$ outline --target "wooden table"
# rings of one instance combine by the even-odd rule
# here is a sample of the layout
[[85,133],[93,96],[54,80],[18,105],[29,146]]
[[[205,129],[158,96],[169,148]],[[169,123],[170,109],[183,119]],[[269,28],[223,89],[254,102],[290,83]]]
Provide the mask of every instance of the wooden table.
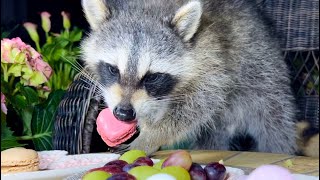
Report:
[[[288,168],[292,173],[296,173],[317,176],[319,176],[319,158],[306,157],[302,156],[297,156],[281,154],[265,153],[249,152],[227,151],[200,150],[202,151],[189,151],[191,155],[194,162],[202,164],[207,164],[207,163],[216,161],[223,160],[225,165],[227,166],[239,168],[243,170],[247,173],[249,173],[254,169],[259,166],[265,164],[274,164],[282,166]],[[175,151],[169,150],[165,151],[159,151],[153,154],[152,153],[152,158],[161,159],[167,157],[171,153]],[[289,160],[293,163],[288,167],[285,162]]]

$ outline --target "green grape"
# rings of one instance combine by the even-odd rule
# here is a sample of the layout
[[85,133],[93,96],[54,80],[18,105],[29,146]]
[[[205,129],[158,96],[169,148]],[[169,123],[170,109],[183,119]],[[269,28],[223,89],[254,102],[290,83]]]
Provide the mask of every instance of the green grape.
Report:
[[162,166],[163,162],[167,159],[163,159],[153,165],[154,168],[161,170],[162,168]]
[[111,174],[105,171],[97,170],[96,171],[92,171],[85,174],[82,178],[82,180],[104,180],[112,176]]
[[121,156],[120,156],[119,160],[121,160],[125,161],[129,164],[133,163],[134,161],[140,157],[146,157],[146,153],[144,151],[138,150],[131,150],[129,151],[128,151]]
[[145,180],[149,177],[160,172],[159,170],[150,166],[139,166],[135,167],[129,170],[128,173],[136,177],[137,179],[138,180]]
[[179,166],[166,166],[168,167],[164,167],[161,171],[161,173],[165,173],[169,174],[173,176],[178,180],[191,180],[190,174],[189,174],[187,170]]

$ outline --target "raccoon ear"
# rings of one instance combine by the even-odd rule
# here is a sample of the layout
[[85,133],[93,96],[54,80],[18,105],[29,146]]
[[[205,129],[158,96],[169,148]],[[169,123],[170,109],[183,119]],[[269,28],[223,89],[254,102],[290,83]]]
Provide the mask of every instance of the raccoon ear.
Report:
[[191,1],[180,8],[179,8],[171,22],[175,29],[183,39],[184,43],[190,40],[194,35],[197,31],[198,27],[200,23],[202,12],[202,4],[198,1]]
[[81,2],[86,18],[92,29],[96,30],[101,22],[102,22],[108,19],[111,15],[110,11],[105,2],[105,0],[81,0]]

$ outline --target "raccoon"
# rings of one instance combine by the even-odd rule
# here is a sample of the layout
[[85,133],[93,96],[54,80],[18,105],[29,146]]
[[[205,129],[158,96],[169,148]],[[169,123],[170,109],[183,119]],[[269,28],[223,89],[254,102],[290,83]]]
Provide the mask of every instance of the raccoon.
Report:
[[91,31],[81,44],[82,58],[93,77],[105,102],[119,120],[128,121],[137,120],[140,133],[130,144],[122,145],[128,149],[140,149],[145,151],[149,154],[158,150],[161,146],[168,145],[187,140],[191,149],[240,150],[293,154],[296,150],[296,132],[295,128],[296,110],[295,100],[290,85],[289,71],[282,57],[279,44],[257,9],[256,3],[249,0],[202,0],[82,0],[82,4],[85,15],[91,27]]

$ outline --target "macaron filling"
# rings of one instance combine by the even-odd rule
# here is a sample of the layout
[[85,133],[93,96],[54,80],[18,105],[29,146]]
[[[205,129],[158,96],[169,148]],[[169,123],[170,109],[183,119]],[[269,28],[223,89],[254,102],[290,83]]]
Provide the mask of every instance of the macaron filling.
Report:
[[106,108],[101,111],[98,116],[96,121],[97,125],[97,131],[101,137],[102,139],[108,146],[113,147],[123,143],[129,139],[135,134],[137,125],[137,121],[136,120],[129,122],[124,122],[117,119],[116,118],[113,114],[109,108]]

